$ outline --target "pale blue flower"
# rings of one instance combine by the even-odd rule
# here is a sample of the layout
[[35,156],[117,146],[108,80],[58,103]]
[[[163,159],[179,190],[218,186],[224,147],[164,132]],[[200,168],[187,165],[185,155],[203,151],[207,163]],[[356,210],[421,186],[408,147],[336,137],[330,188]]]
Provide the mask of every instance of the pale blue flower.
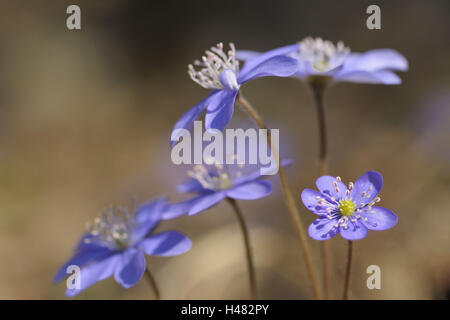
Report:
[[243,72],[269,60],[273,57],[283,55],[297,59],[297,71],[293,76],[305,80],[309,80],[317,78],[327,79],[333,82],[346,82],[369,83],[391,85],[400,84],[401,80],[393,71],[408,71],[408,63],[405,57],[393,49],[377,49],[368,51],[364,53],[357,53],[353,52],[340,41],[335,45],[329,41],[325,41],[320,38],[313,39],[309,37],[298,43],[278,48],[262,53],[251,51],[240,51],[236,52],[236,58],[246,61],[241,71]]

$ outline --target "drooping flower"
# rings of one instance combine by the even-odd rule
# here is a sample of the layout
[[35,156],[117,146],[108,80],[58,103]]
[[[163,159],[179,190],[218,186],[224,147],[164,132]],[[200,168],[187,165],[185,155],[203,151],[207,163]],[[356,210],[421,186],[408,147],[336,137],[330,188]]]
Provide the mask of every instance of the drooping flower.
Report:
[[[252,171],[246,174],[241,171],[244,169],[242,165],[225,165],[219,164],[212,160],[206,165],[197,165],[187,174],[191,177],[186,181],[177,187],[178,191],[184,193],[194,193],[194,196],[178,203],[172,204],[172,210],[163,214],[163,218],[168,219],[174,218],[185,214],[194,215],[212,207],[228,197],[237,200],[256,200],[268,196],[272,191],[271,181],[261,180],[262,176],[260,170]],[[286,160],[280,164],[286,166],[292,161]]]
[[377,231],[389,229],[393,227],[397,224],[397,216],[390,210],[386,208],[375,206],[381,199],[378,195],[381,189],[383,180],[381,174],[373,171],[368,171],[359,178],[354,184],[350,182],[348,187],[342,182],[340,177],[324,176],[317,179],[316,184],[319,192],[311,189],[304,189],[301,196],[304,205],[312,212],[320,216],[309,227],[308,232],[311,237],[316,240],[327,240],[340,233],[343,238],[350,240],[358,240],[367,236],[369,230],[373,230]]
[[165,212],[170,211],[170,206],[161,198],[143,205],[133,213],[123,207],[112,207],[108,208],[88,226],[88,231],[82,237],[75,249],[74,255],[67,261],[57,273],[54,278],[55,283],[61,281],[67,276],[66,271],[69,266],[74,265],[80,267],[80,289],[66,289],[66,296],[74,296],[97,282],[113,276],[122,287],[129,288],[133,286],[140,280],[146,269],[146,261],[144,255],[169,256],[179,255],[188,251],[191,247],[191,240],[186,236],[176,231],[168,231],[152,234],[152,232],[161,219]]
[[235,54],[237,58],[245,61],[242,71],[260,64],[274,56],[284,55],[295,58],[298,63],[298,68],[294,76],[308,81],[321,80],[336,82],[349,82],[383,84],[388,85],[401,84],[401,79],[392,71],[406,71],[408,68],[408,63],[405,57],[393,49],[377,49],[368,51],[364,53],[354,53],[340,41],[335,45],[329,41],[322,40],[321,38],[315,38],[308,37],[298,43],[278,48],[262,53],[251,51],[239,51]]
[[207,50],[201,60],[194,61],[194,65],[188,65],[188,72],[191,79],[203,87],[212,91],[206,98],[182,115],[174,127],[172,134],[172,145],[178,140],[179,136],[176,129],[189,129],[195,119],[197,119],[206,109],[205,122],[205,129],[216,129],[222,131],[227,125],[231,119],[234,111],[234,103],[239,90],[240,86],[250,80],[261,77],[270,76],[286,77],[294,74],[297,68],[297,61],[294,59],[285,55],[278,56],[274,55],[260,63],[256,64],[251,68],[245,68],[245,70],[239,70],[239,63],[235,56],[235,46],[230,42],[230,50],[225,54],[223,44],[219,43],[216,47],[212,47],[211,50]]

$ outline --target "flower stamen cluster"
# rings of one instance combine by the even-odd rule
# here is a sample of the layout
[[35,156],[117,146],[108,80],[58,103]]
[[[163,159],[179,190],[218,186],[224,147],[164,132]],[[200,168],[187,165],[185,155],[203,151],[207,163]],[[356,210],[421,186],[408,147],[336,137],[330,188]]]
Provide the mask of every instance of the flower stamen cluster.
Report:
[[308,37],[303,40],[299,43],[300,51],[300,58],[304,61],[309,61],[314,69],[321,72],[325,72],[335,68],[343,64],[346,55],[350,52],[350,48],[346,47],[341,41],[335,45],[330,41],[324,40],[320,38],[315,38]]
[[[219,163],[215,158],[209,158],[205,160],[206,165],[196,165],[192,170],[188,171],[188,176],[197,180],[201,184],[203,188],[210,190],[217,191],[224,190],[228,189],[232,187],[234,178],[240,177],[243,173],[239,171],[232,172],[227,170],[227,166]],[[233,158],[236,159],[237,155],[233,155]],[[242,164],[237,166],[242,167]]]
[[104,246],[111,248],[125,248],[129,246],[129,238],[130,230],[133,225],[133,214],[131,214],[127,208],[118,206],[112,206],[105,209],[98,217],[94,219],[93,223],[88,223],[87,227],[88,233],[91,237],[86,238],[83,240],[87,243],[94,241]]
[[[195,60],[193,64],[188,64],[188,73],[191,79],[203,87],[209,89],[224,89],[224,88],[219,79],[220,72],[227,69],[231,69],[236,75],[239,70],[239,63],[235,56],[235,47],[233,43],[229,43],[230,50],[225,54],[222,42],[213,47],[209,50],[206,50],[204,55],[201,60]],[[200,68],[199,70],[194,69],[194,65]]]

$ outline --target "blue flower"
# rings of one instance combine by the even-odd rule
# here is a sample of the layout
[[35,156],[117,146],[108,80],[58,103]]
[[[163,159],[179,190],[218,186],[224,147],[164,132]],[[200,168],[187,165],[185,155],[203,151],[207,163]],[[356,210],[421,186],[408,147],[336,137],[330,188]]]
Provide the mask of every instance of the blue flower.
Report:
[[335,45],[329,41],[325,41],[320,38],[314,39],[309,37],[298,43],[274,49],[264,53],[260,53],[252,51],[239,51],[235,54],[238,59],[246,61],[242,69],[242,72],[255,66],[261,64],[275,56],[283,55],[295,58],[298,63],[297,71],[293,76],[309,81],[320,79],[330,80],[336,82],[349,82],[383,84],[388,85],[401,84],[401,79],[392,71],[406,71],[408,68],[408,63],[405,57],[396,51],[391,49],[379,49],[373,50],[363,53],[351,53],[349,48],[344,46],[343,42],[339,42]]
[[155,234],[151,234],[165,212],[170,211],[170,206],[161,198],[140,207],[135,214],[131,214],[126,208],[118,207],[107,208],[100,217],[94,220],[87,233],[81,238],[73,256],[64,264],[54,277],[54,282],[59,282],[67,276],[66,271],[69,266],[74,265],[80,267],[80,289],[67,289],[66,296],[74,296],[97,282],[113,276],[117,282],[125,288],[129,288],[135,285],[141,278],[146,268],[146,261],[144,255],[169,256],[179,255],[188,251],[191,247],[191,240],[186,236],[176,231],[168,231]]
[[[194,196],[183,201],[172,204],[172,210],[166,212],[163,216],[164,219],[169,219],[177,217],[187,213],[189,215],[195,215],[217,204],[226,198],[230,198],[238,200],[256,200],[268,196],[272,191],[271,181],[261,180],[262,176],[259,170],[252,171],[245,174],[241,171],[242,167],[240,164],[238,170],[233,170],[234,167],[213,163],[206,165],[196,165],[193,170],[188,172],[188,176],[192,177],[177,187],[178,191],[184,193],[194,193]],[[284,167],[292,161],[286,160],[281,162]]]
[[301,197],[304,205],[312,212],[320,216],[309,227],[308,231],[310,236],[316,240],[327,240],[340,233],[343,238],[350,240],[358,240],[367,236],[369,230],[373,230],[377,231],[389,229],[396,225],[398,218],[392,211],[386,208],[375,206],[381,199],[378,195],[382,186],[382,175],[373,171],[368,171],[359,178],[354,184],[350,182],[348,189],[339,177],[323,176],[317,179],[316,185],[320,192],[310,189],[303,190]]
[[180,135],[176,129],[189,129],[195,119],[197,119],[206,109],[205,122],[205,126],[206,130],[215,129],[222,131],[227,125],[231,119],[234,109],[234,103],[239,90],[240,86],[246,82],[253,79],[266,76],[274,76],[285,77],[293,75],[297,69],[297,61],[291,57],[274,55],[260,63],[256,64],[251,68],[245,68],[239,72],[239,63],[235,56],[235,47],[231,42],[230,49],[227,54],[223,50],[223,44],[219,43],[216,47],[212,47],[211,50],[207,50],[201,61],[197,60],[193,64],[200,69],[196,70],[193,65],[188,65],[188,72],[192,80],[196,82],[203,87],[213,90],[206,98],[186,112],[181,117],[175,125],[172,134],[172,145],[177,141]]

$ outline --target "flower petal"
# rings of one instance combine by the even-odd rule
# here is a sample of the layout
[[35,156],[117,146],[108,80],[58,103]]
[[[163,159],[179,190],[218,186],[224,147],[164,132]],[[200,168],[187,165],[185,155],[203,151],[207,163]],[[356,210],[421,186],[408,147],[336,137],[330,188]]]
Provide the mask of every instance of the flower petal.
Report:
[[231,69],[227,68],[227,69],[222,70],[219,75],[219,80],[225,90],[230,91],[236,91],[240,88],[237,82],[236,73]]
[[253,69],[258,65],[267,60],[273,57],[281,55],[287,55],[300,49],[298,43],[289,45],[270,50],[263,53],[258,54],[257,52],[247,51],[239,51],[241,50],[236,51],[236,57],[240,60],[247,60],[241,69],[240,74],[246,74],[249,70]]
[[202,196],[203,195],[199,196],[196,196],[176,203],[172,203],[168,205],[167,206],[163,212],[161,218],[163,220],[168,220],[173,219],[188,213],[189,211]]
[[208,105],[207,110],[205,117],[205,127],[207,130],[212,129],[216,129],[220,131],[224,130],[230,121],[232,117],[234,110],[234,104],[236,97],[238,91],[229,91],[223,90],[212,99],[210,104]]
[[105,279],[113,275],[116,268],[120,262],[120,254],[115,254],[105,259],[98,261],[93,261],[88,265],[81,268],[79,276],[80,276],[80,289],[66,289],[66,296],[71,297],[75,296],[81,292],[97,282]]
[[176,231],[168,231],[153,235],[148,238],[143,240],[140,246],[143,250],[145,254],[149,255],[166,256],[171,256],[178,255],[182,254],[186,252],[191,248],[192,244],[191,240],[185,235]]
[[213,102],[217,100],[216,97],[222,90],[214,90],[203,100],[199,103],[190,109],[181,116],[175,125],[172,131],[171,136],[171,147],[173,147],[178,141],[182,135],[180,129],[190,130],[194,121],[198,118],[205,109]]
[[360,70],[352,71],[343,73],[339,73],[335,75],[334,80],[337,81],[345,82],[366,83],[375,84],[394,85],[401,84],[401,79],[396,74],[391,71],[387,70],[370,71]]
[[226,195],[231,198],[238,200],[253,200],[262,198],[268,196],[272,191],[272,184],[268,181],[253,181],[251,182],[245,183],[232,188],[226,191]]
[[[262,178],[261,169],[260,167],[259,169],[251,171],[249,173],[236,178],[234,181],[235,185],[239,185],[248,182],[256,180],[260,178]],[[289,166],[295,161],[292,159],[284,159],[281,161],[281,165],[283,168]]]
[[341,226],[339,228],[341,236],[345,239],[350,240],[359,240],[367,236],[368,232],[368,229],[361,223],[359,219],[355,221],[351,221],[350,218],[347,223],[347,228],[345,228]]
[[115,271],[114,276],[116,281],[125,288],[129,288],[135,285],[141,278],[145,271],[146,266],[146,262],[143,253],[135,248],[130,248],[123,252],[120,256],[119,263]]
[[257,51],[249,50],[237,50],[235,54],[236,59],[243,61],[245,61],[256,58],[256,57],[261,55],[262,53]]
[[308,229],[308,233],[310,237],[316,240],[327,240],[335,236],[338,232],[339,228],[334,226],[337,222],[337,219],[319,218],[318,218],[310,225]]
[[359,70],[370,71],[387,70],[385,69],[404,71],[408,70],[408,62],[405,57],[398,52],[394,50],[390,49],[376,49],[363,53],[350,53],[346,58],[344,62],[344,69],[349,70]]
[[[326,196],[331,197],[329,198],[333,197],[338,201],[346,197],[346,193],[347,189],[346,185],[341,181],[337,181],[336,177],[328,176],[320,176],[316,181],[316,185],[320,192],[321,193]],[[337,185],[337,190],[336,192],[336,187],[334,186],[335,182]]]
[[380,191],[382,187],[383,181],[382,175],[377,172],[373,171],[368,171],[361,176],[354,184],[354,186],[350,194],[350,196],[355,204],[359,207],[361,203],[365,205],[369,203],[377,196]]
[[94,260],[101,260],[111,256],[114,252],[104,247],[98,246],[91,246],[90,248],[88,247],[83,250],[76,252],[73,257],[68,260],[58,271],[54,277],[53,282],[55,283],[59,282],[68,276],[67,272],[67,267],[72,265],[76,265],[80,267]]
[[198,197],[189,210],[188,215],[192,215],[197,214],[215,205],[221,201],[227,196],[224,192],[211,192],[209,193],[208,193]]
[[246,70],[241,70],[238,77],[238,83],[241,84],[253,79],[266,76],[270,76],[287,77],[293,75],[298,69],[298,63],[296,59],[286,56],[280,56],[282,55],[272,57],[264,61],[250,69]]
[[365,211],[360,214],[362,218],[362,222],[368,229],[373,230],[380,231],[389,229],[395,226],[398,221],[398,217],[390,210],[386,208],[382,207],[373,207],[369,212]]
[[191,193],[200,192],[204,189],[197,179],[191,178],[189,178],[184,182],[178,185],[177,187],[177,191],[183,193]]
[[131,243],[134,244],[143,239],[151,230],[155,228],[160,221],[165,208],[167,204],[165,197],[161,197],[143,204],[138,208],[135,217],[136,224],[133,227],[130,239]]
[[[308,210],[318,215],[326,215],[327,213],[326,209],[327,207],[336,206],[335,204],[332,204],[328,202],[328,197],[326,197],[322,194],[314,190],[310,189],[305,189],[302,191],[301,198],[303,203]],[[328,203],[328,204],[323,205],[319,205],[317,197],[325,198]]]

